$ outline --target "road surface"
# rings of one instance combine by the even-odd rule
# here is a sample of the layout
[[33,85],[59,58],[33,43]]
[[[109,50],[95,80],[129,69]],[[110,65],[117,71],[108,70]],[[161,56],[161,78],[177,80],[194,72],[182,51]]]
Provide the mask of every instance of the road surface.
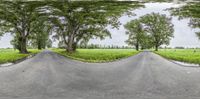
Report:
[[114,62],[106,63],[87,63],[71,60],[59,55],[49,51],[45,51],[32,58],[24,61],[15,65],[8,67],[0,67],[0,99],[200,99],[200,69],[198,68],[182,67],[167,60],[157,55],[150,52],[143,52],[134,56]]

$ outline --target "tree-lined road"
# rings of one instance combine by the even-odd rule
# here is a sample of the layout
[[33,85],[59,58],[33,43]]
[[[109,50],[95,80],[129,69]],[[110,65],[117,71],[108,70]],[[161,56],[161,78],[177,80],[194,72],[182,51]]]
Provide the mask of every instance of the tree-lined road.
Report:
[[24,61],[18,64],[8,67],[0,67],[0,99],[67,99],[200,99],[200,69],[198,68],[182,67],[166,60],[157,55],[150,52],[142,52],[134,56],[119,61],[107,63],[85,63],[68,59],[64,57],[54,53],[50,51],[45,51],[32,58]]

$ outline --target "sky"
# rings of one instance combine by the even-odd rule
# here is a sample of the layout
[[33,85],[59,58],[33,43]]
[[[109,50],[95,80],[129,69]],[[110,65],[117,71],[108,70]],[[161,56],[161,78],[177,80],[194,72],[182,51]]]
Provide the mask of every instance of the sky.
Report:
[[[196,36],[195,31],[196,33],[197,29],[193,29],[188,26],[189,19],[178,20],[178,17],[172,17],[172,22],[174,25],[174,38],[171,39],[170,43],[171,44],[167,46],[170,47],[175,47],[180,46],[192,48],[193,47],[200,47],[200,41]],[[177,4],[169,3],[147,3],[146,5],[145,3],[145,8],[141,8],[133,11],[137,16],[130,17],[126,16],[124,16],[119,19],[122,24],[126,24],[128,22],[131,20],[135,19],[146,14],[152,13],[153,12],[163,14],[165,14],[170,17],[170,13],[167,11],[165,9],[173,7],[177,7],[178,6]],[[128,39],[128,35],[125,34],[125,30],[126,31],[122,25],[118,30],[116,29],[108,29],[111,31],[112,35],[112,39],[108,38],[102,41],[98,40],[91,40],[90,43],[108,45],[112,44],[115,45],[121,45],[119,46],[127,45],[124,41]]]
[[[126,41],[128,39],[128,35],[125,34],[125,30],[126,31],[123,26],[125,24],[131,20],[135,19],[146,14],[148,14],[154,12],[162,14],[167,14],[165,15],[170,16],[170,13],[167,11],[165,9],[178,6],[176,5],[178,4],[168,3],[146,3],[145,6],[145,8],[142,8],[134,10],[133,11],[136,15],[136,16],[127,17],[129,16],[122,16],[119,20],[122,24],[119,29],[113,29],[108,27],[109,31],[111,32],[112,38],[106,38],[105,40],[93,39],[89,41],[90,45],[91,43],[93,44],[110,45],[127,46],[127,44],[123,41]],[[168,47],[174,47],[181,46],[191,48],[200,47],[200,41],[196,36],[195,32],[199,30],[195,29],[193,29],[188,26],[189,19],[178,20],[178,18],[176,17],[172,17],[172,22],[174,25],[174,38],[171,39],[170,44]],[[12,45],[10,45],[10,40],[12,40],[12,36],[9,34],[5,34],[4,36],[0,38],[0,48],[5,48],[12,47]],[[57,46],[57,42],[54,42],[53,45],[55,47]]]

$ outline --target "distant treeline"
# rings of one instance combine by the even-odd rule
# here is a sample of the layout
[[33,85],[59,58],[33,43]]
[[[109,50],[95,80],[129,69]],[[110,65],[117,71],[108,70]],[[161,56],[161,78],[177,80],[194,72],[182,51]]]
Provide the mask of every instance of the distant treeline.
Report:
[[[77,48],[82,49],[134,49],[134,47],[128,46],[123,46],[111,45],[107,45],[93,44],[88,44],[86,45],[77,45]],[[59,48],[64,48],[64,46],[60,46]]]
[[178,46],[173,48],[171,47],[159,47],[159,49],[200,49],[199,47],[192,48],[188,47],[187,47]]

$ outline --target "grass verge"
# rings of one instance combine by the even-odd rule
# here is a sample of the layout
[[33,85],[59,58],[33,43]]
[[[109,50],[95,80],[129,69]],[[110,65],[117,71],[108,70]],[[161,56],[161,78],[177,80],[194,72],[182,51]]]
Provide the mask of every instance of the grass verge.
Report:
[[77,49],[77,51],[76,52],[71,54],[66,52],[64,49],[53,49],[51,50],[61,55],[77,60],[85,62],[99,63],[100,62],[108,62],[113,61],[124,58],[134,55],[140,52],[137,51],[132,49]]
[[200,49],[163,49],[161,50],[157,51],[159,52],[154,52],[168,59],[170,59],[183,62],[198,64],[200,64]]
[[12,49],[0,49],[0,64],[11,62],[14,62],[21,59],[33,54],[39,53],[40,51],[35,49],[31,49],[27,50],[31,53],[27,54],[20,54],[19,51]]

